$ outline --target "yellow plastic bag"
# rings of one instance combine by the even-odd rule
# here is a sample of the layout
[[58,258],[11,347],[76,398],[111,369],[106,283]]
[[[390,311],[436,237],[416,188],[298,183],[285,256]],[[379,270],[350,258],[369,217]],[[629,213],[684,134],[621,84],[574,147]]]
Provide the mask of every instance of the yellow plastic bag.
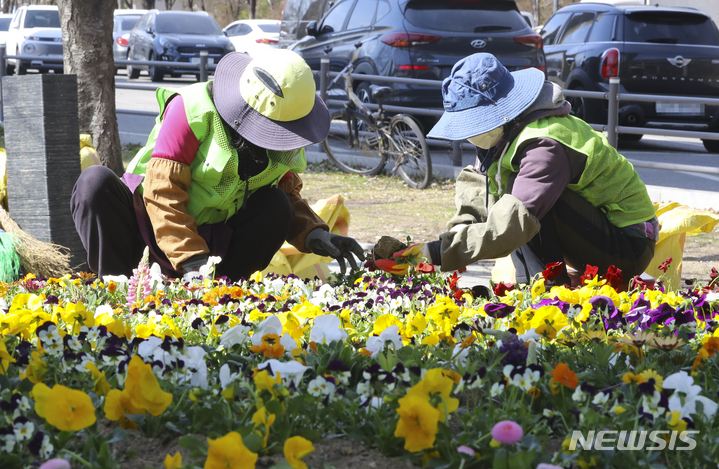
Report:
[[[676,202],[661,204],[655,204],[656,214],[660,223],[659,239],[655,249],[655,254],[646,272],[655,277],[662,275],[670,282],[673,289],[680,286],[684,244],[686,236],[690,236],[711,232],[719,221],[719,215],[705,210],[696,209]],[[658,268],[668,257],[673,259],[666,273],[662,272]]]
[[[329,257],[323,257],[309,253],[302,253],[286,242],[274,256],[268,268],[264,270],[263,275],[271,272],[281,275],[294,274],[301,278],[312,278],[316,276],[325,281],[330,272],[326,264],[333,260]],[[344,204],[344,198],[338,194],[325,199],[320,200],[312,206],[313,210],[327,223],[332,233],[347,236],[350,220],[350,212]]]
[[101,165],[97,152],[93,145],[92,136],[88,134],[80,134],[80,149],[81,167],[81,171],[84,171],[87,167],[95,165]]

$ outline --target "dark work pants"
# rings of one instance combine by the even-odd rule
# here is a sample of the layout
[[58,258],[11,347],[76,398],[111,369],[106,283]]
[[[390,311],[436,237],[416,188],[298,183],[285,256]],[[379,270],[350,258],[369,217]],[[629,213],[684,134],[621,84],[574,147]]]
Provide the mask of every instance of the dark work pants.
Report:
[[556,277],[555,284],[570,284],[566,271],[566,264],[583,273],[587,265],[597,266],[600,275],[613,265],[621,270],[623,279],[627,280],[636,275],[642,274],[653,258],[655,244],[653,240],[628,236],[619,228],[609,222],[605,214],[571,190],[565,190],[550,211],[542,218],[540,232],[526,244],[512,253],[512,260],[517,272],[517,283],[528,283],[533,276],[543,271],[548,263],[565,262],[562,276]]
[[[105,275],[130,275],[141,259],[145,244],[142,229],[138,221],[131,191],[111,170],[103,166],[93,166],[86,169],[75,184],[71,199],[71,210],[76,228],[88,255],[87,260],[90,269],[101,277]],[[244,208],[222,224],[204,225],[198,227],[199,234],[207,241],[211,256],[219,256],[223,259],[216,269],[216,276],[226,276],[236,281],[266,268],[287,237],[294,215],[294,211],[285,193],[279,188],[267,186],[257,190],[248,198]],[[152,230],[148,229],[145,233],[153,247],[156,258],[150,260],[159,262],[161,266],[170,264],[157,245]],[[163,268],[165,275],[178,276],[178,272]],[[142,216],[147,216],[141,206]]]

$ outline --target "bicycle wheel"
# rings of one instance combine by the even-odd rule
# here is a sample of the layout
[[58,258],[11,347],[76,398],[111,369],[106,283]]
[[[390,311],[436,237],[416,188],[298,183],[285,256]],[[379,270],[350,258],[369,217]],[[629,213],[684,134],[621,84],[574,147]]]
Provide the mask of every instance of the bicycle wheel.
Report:
[[381,135],[374,124],[368,119],[361,115],[352,115],[348,122],[346,110],[332,112],[329,135],[322,145],[325,153],[333,163],[343,171],[363,175],[375,175],[380,173],[385,166],[388,156],[380,147],[382,143]]
[[419,127],[412,117],[400,114],[393,117],[390,123],[390,134],[396,146],[391,152],[394,159],[395,169],[408,186],[417,189],[424,189],[430,184],[432,177],[432,169],[430,156],[425,139]]

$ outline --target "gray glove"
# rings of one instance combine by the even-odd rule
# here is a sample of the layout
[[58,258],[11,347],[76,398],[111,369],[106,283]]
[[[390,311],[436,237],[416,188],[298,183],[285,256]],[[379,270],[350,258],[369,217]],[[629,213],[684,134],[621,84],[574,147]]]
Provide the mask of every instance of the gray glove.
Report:
[[205,265],[209,261],[207,256],[194,256],[180,265],[183,275],[192,272],[199,272],[200,268]]
[[358,268],[357,264],[352,254],[356,255],[359,259],[364,261],[365,259],[362,247],[352,238],[331,233],[321,228],[316,228],[307,235],[305,242],[305,247],[315,254],[322,256],[328,256],[336,259],[339,265],[341,274],[345,274],[346,268],[345,260],[346,258],[353,270]]

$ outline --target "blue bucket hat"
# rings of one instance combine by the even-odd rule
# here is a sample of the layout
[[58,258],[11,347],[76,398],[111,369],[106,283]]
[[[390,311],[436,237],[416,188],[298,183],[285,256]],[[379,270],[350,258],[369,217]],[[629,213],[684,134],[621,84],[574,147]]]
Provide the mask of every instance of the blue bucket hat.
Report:
[[442,92],[445,112],[429,133],[428,137],[452,140],[462,140],[488,132],[515,119],[537,99],[545,80],[544,73],[537,69],[530,68],[510,73],[491,53],[477,53],[458,61],[452,69],[450,76],[443,81]]

